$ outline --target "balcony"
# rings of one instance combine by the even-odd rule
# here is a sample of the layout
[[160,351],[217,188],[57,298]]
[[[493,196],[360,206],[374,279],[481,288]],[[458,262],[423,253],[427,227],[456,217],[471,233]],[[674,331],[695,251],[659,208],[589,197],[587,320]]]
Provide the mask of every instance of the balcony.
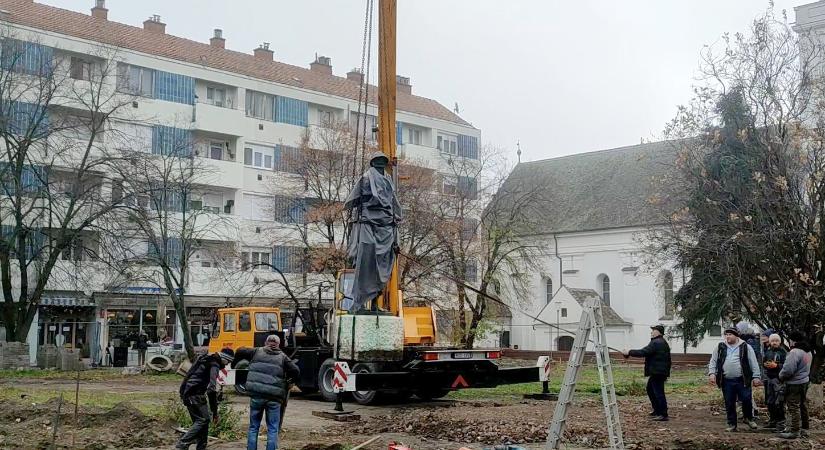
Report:
[[397,155],[399,160],[404,161],[410,164],[421,166],[434,169],[438,168],[440,163],[439,152],[436,148],[419,145],[405,143],[398,146]]
[[195,104],[194,113],[193,129],[206,131],[223,134],[231,136],[242,136],[242,133],[245,117],[244,113],[237,109],[217,106],[207,103],[199,102]]
[[207,158],[198,159],[200,167],[203,167],[202,176],[198,178],[198,183],[206,184],[212,186],[234,189],[241,189],[243,186],[243,166],[240,162],[224,160],[219,160]]

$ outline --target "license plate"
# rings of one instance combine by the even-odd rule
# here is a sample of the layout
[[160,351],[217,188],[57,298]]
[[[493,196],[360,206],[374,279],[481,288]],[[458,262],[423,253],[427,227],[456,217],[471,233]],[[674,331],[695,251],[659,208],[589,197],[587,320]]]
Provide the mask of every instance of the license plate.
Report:
[[456,359],[472,359],[473,355],[473,353],[469,352],[457,352],[452,354],[453,358]]

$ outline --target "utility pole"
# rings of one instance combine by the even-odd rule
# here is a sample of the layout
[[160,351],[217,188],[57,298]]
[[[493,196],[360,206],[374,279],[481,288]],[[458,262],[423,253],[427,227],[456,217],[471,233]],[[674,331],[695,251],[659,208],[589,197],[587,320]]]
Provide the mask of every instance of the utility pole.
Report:
[[[397,0],[379,0],[379,42],[378,46],[379,58],[378,108],[379,148],[388,158],[390,163],[387,168],[396,188],[398,188],[398,180],[396,150],[396,97],[397,93],[396,80],[396,30]],[[398,258],[396,258],[384,294],[384,305],[385,309],[397,314],[400,308],[398,294]]]

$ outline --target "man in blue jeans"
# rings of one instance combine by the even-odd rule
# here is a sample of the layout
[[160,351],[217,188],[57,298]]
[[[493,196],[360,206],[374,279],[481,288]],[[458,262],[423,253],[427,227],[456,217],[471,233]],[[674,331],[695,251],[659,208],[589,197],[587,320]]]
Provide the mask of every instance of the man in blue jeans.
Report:
[[708,365],[709,383],[722,389],[725,404],[727,419],[727,426],[726,431],[733,432],[737,431],[737,420],[736,407],[737,399],[741,402],[745,422],[752,431],[758,428],[753,416],[752,391],[751,386],[762,386],[760,366],[753,348],[739,338],[739,331],[735,328],[727,328],[724,334],[724,340],[713,354]]
[[235,354],[235,361],[246,360],[250,361],[246,383],[245,387],[250,397],[250,422],[247,440],[247,450],[256,450],[261,421],[266,415],[267,437],[267,450],[274,450],[278,448],[278,436],[282,405],[287,398],[288,386],[288,379],[296,380],[300,373],[298,366],[280,350],[280,338],[274,334],[267,337],[264,348],[239,348]]

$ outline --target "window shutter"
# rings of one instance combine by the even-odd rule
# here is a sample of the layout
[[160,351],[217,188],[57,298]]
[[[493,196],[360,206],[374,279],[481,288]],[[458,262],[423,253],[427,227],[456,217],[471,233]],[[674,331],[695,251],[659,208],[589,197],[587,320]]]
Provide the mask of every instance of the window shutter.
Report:
[[306,127],[308,123],[308,106],[307,102],[282,96],[277,96],[275,99],[276,110],[275,111],[275,121],[283,123]]
[[155,71],[154,76],[154,90],[153,95],[156,99],[186,104],[194,104],[195,87],[194,78],[183,75],[160,71]]

